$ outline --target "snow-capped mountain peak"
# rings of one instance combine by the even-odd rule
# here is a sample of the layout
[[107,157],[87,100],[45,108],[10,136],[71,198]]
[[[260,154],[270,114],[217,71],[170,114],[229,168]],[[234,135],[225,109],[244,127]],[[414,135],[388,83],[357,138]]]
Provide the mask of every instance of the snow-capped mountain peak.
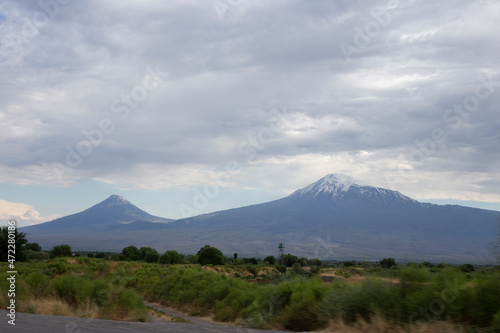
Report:
[[105,200],[107,208],[108,207],[121,206],[132,205],[128,200],[121,196],[116,194],[111,196],[106,200]]
[[399,192],[387,189],[357,184],[350,176],[335,174],[330,174],[317,181],[291,194],[290,197],[306,197],[311,198],[328,197],[337,201],[356,203],[367,202],[375,202],[387,204],[404,204],[417,203],[417,201],[403,195]]
[[351,186],[356,185],[354,179],[348,176],[339,174],[329,174],[316,182],[309,185],[297,191],[293,195],[308,195],[314,197],[321,193],[331,194],[335,197],[340,194],[349,190]]

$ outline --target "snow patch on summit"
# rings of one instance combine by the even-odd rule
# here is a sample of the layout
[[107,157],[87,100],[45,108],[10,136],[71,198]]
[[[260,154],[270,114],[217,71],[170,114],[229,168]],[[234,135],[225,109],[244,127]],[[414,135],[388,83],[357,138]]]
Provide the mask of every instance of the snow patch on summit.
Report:
[[106,202],[106,207],[124,206],[131,205],[131,204],[128,200],[123,197],[119,195],[112,195],[112,196],[108,198],[105,202]]
[[301,195],[306,194],[311,195],[314,197],[321,193],[328,193],[335,197],[340,194],[349,190],[351,186],[356,185],[354,181],[351,177],[343,175],[335,174],[329,174],[318,181],[307,186],[295,192],[294,195]]

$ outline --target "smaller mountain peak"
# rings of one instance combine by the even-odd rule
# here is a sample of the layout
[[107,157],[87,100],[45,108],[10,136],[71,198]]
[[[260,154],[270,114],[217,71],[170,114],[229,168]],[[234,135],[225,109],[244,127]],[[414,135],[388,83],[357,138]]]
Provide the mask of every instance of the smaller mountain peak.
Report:
[[111,195],[108,199],[121,200],[126,200],[125,198],[119,195],[115,194]]
[[104,201],[102,202],[105,203],[109,206],[122,205],[131,205],[131,204],[128,200],[123,197],[119,195],[114,194],[112,195]]

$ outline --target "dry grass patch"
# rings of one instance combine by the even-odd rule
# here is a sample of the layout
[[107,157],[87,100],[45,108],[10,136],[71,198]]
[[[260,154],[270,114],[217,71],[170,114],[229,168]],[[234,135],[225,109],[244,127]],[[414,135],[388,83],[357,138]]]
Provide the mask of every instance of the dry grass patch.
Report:
[[60,299],[55,297],[48,297],[44,298],[31,298],[22,302],[19,310],[24,312],[47,315],[53,315],[75,317],[100,318],[99,314],[100,314],[98,306],[90,302],[87,302],[77,307],[72,306]]
[[381,316],[374,316],[370,322],[359,320],[357,322],[347,325],[341,320],[331,321],[328,327],[322,330],[311,332],[312,333],[327,333],[331,332],[340,333],[364,333],[368,332],[373,333],[463,333],[467,331],[462,327],[452,323],[443,321],[436,322],[422,323],[415,324],[404,327],[392,324],[383,319]]

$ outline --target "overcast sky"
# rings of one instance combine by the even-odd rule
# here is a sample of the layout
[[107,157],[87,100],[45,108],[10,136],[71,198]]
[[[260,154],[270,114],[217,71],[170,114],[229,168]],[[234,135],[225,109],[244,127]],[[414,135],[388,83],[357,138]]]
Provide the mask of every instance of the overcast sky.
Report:
[[330,173],[348,174],[359,183],[393,189],[420,201],[459,204],[500,210],[500,39],[498,35],[500,8],[499,1],[281,1],[277,0],[155,1],[2,1],[0,5],[0,218],[5,222],[14,215],[22,226],[81,211],[115,193],[122,195],[151,214],[175,218],[268,201],[282,197]]

